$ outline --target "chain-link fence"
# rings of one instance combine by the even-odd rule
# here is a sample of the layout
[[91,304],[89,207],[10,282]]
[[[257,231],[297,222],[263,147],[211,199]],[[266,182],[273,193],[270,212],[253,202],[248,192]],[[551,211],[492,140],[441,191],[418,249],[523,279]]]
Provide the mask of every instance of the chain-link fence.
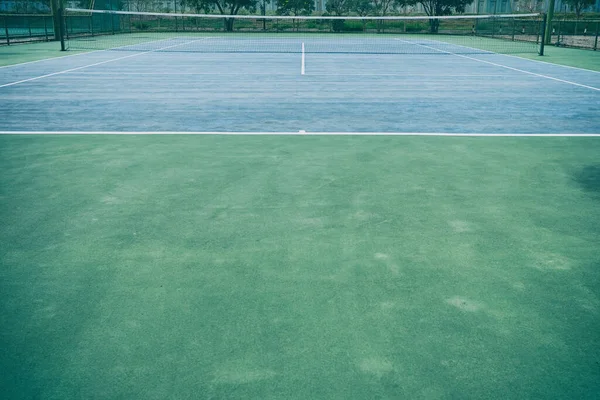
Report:
[[7,45],[24,42],[53,40],[55,36],[51,0],[12,0],[0,2],[0,45]]
[[551,45],[598,50],[600,30],[600,19],[596,20],[590,20],[556,19],[552,22],[551,29],[551,36],[550,41]]

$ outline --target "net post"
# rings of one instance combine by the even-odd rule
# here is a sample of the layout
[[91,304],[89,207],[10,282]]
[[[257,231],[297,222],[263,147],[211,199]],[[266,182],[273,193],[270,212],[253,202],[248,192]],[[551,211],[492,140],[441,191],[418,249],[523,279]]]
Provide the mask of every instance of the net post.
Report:
[[541,36],[539,51],[539,55],[542,56],[544,55],[545,39],[545,35],[547,31],[546,27],[547,21],[547,14],[544,13],[542,19],[542,25],[540,31],[540,38]]
[[61,47],[61,51],[65,51],[66,50],[65,43],[65,28],[64,9],[60,6],[57,11],[59,22],[58,30],[59,30],[58,34],[59,36]]

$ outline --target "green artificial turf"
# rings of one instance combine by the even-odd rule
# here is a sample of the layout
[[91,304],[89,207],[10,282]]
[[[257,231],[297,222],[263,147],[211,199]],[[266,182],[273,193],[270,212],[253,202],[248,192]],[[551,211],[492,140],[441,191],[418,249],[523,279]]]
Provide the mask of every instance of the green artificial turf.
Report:
[[549,46],[545,46],[544,56],[540,56],[533,54],[519,54],[519,56],[530,59],[568,66],[592,70],[595,71],[600,71],[600,51],[585,50],[569,48],[565,48],[548,45]]
[[490,138],[299,136],[0,136],[0,260],[1,392],[6,399],[184,399],[468,399],[595,398],[600,391],[600,297],[600,258],[598,252],[600,217],[600,143],[597,138]]
[[74,53],[60,52],[60,42],[50,42],[23,43],[7,46],[0,46],[0,66],[4,66],[53,58],[60,57],[67,55],[71,55]]

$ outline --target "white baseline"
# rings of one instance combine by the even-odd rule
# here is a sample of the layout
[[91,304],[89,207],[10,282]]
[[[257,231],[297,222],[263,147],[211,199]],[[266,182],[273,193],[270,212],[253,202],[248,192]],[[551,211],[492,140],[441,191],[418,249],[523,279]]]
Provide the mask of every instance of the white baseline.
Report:
[[236,135],[273,136],[282,135],[305,136],[419,136],[442,137],[520,137],[524,138],[529,137],[600,137],[600,133],[486,133],[482,132],[476,133],[434,132],[322,132],[289,131],[275,132],[268,132],[254,131],[248,132],[238,131],[236,132],[230,131],[123,131],[0,131],[0,135]]

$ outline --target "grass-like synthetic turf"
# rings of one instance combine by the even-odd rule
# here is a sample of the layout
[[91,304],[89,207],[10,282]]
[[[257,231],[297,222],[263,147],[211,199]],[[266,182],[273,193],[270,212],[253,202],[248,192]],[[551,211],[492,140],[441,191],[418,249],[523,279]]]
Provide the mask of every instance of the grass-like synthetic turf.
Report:
[[549,45],[545,47],[544,57],[533,54],[519,54],[518,56],[529,59],[567,66],[587,69],[600,72],[600,51],[585,50],[569,48],[563,48]]
[[1,392],[4,398],[101,399],[230,398],[288,399],[593,398],[599,393],[600,287],[598,244],[600,237],[600,143],[597,138],[486,138],[295,136],[0,136],[0,260]]

